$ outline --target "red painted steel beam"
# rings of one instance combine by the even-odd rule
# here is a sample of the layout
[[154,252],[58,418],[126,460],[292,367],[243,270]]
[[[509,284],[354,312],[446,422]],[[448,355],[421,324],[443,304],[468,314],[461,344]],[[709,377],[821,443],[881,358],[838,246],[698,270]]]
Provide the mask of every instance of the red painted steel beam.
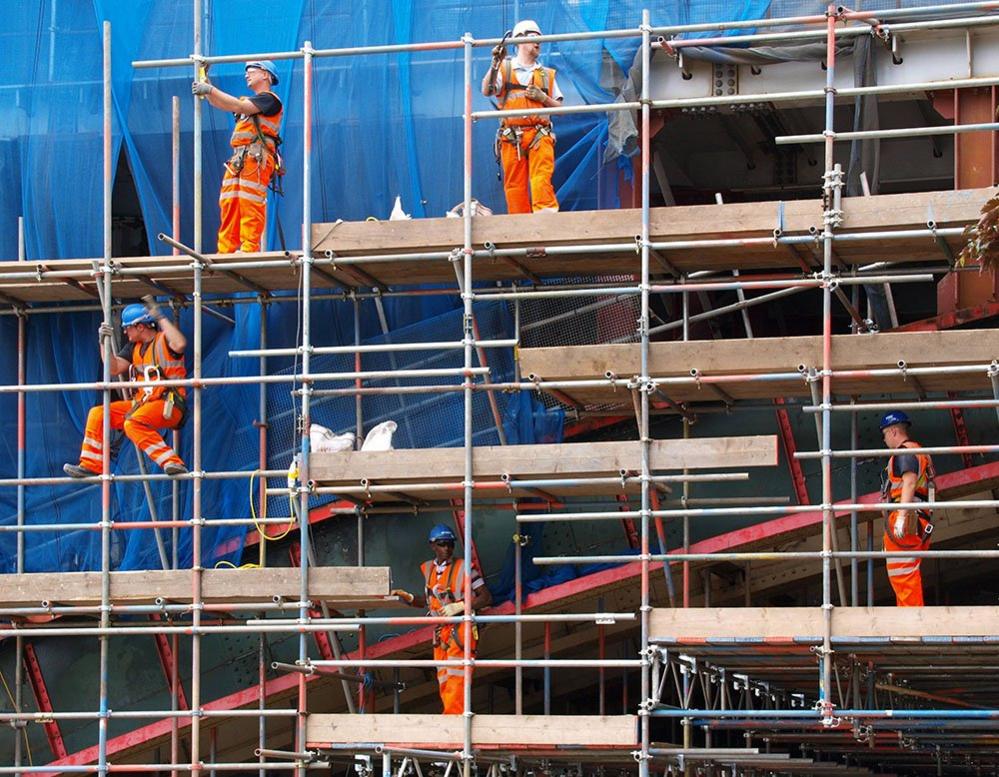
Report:
[[[789,532],[805,527],[821,525],[822,511],[785,516],[694,543],[689,550],[693,553],[708,553],[738,550],[749,544],[778,539]],[[563,599],[595,593],[608,586],[624,584],[641,576],[641,562],[633,562],[565,582],[531,594],[525,600],[523,610],[527,612],[558,605]],[[368,647],[365,657],[370,659],[387,657],[407,650],[430,648],[434,627],[427,626],[382,641]],[[988,480],[999,479],[999,461],[940,475],[937,479],[938,492],[973,490],[976,485]],[[109,740],[106,747],[109,756],[147,744],[170,733],[170,720],[162,720]],[[260,685],[254,685],[203,705],[206,710],[227,710],[257,705]],[[289,674],[267,681],[264,689],[267,697],[290,696],[297,690],[298,676]],[[95,762],[98,748],[94,746],[53,762],[51,766],[80,765]],[[511,614],[515,611],[512,601],[487,610],[489,614]],[[873,492],[862,497],[857,501],[871,503],[880,502],[880,492]],[[190,719],[180,719],[181,728],[190,726]],[[313,675],[306,678],[309,683],[320,679],[322,675]],[[848,510],[837,510],[835,515],[849,515]],[[359,656],[354,652],[344,657],[354,659]],[[652,570],[661,567],[661,563],[652,563]],[[671,553],[681,553],[683,549],[677,548]]]
[[782,448],[784,452],[795,493],[796,502],[800,505],[809,503],[809,498],[805,476],[799,460],[794,457],[797,450],[793,432],[783,398],[779,397],[774,399],[774,403],[777,407],[776,414]]
[[[960,446],[969,446],[971,445],[967,428],[961,408],[952,408],[949,409],[955,433],[956,444]],[[960,455],[965,468],[971,468],[973,465],[973,459],[971,453],[964,453]],[[947,392],[948,398],[955,399],[958,395],[954,392]]]
[[[167,688],[170,689],[172,680],[172,668],[175,657],[169,640],[165,634],[155,634],[154,638],[156,645],[157,655],[167,683]],[[178,675],[177,686],[177,698],[179,710],[190,710],[182,682]],[[158,614],[151,614],[150,619],[157,622],[163,620]]]
[[[29,682],[36,700],[37,707],[40,712],[50,713],[54,711],[37,655],[31,642],[24,641],[24,662]],[[52,753],[58,758],[64,758],[68,755],[58,722],[53,719],[42,724],[47,739]]]

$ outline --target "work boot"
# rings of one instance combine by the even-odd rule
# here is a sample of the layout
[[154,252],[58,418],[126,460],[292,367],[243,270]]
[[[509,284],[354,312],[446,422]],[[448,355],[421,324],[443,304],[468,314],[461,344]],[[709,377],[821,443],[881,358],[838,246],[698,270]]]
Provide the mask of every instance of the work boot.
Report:
[[165,473],[169,476],[175,476],[187,474],[188,470],[183,463],[169,462],[163,468]]
[[76,478],[83,478],[95,476],[99,474],[91,471],[83,466],[66,463],[63,467],[64,472],[71,477]]

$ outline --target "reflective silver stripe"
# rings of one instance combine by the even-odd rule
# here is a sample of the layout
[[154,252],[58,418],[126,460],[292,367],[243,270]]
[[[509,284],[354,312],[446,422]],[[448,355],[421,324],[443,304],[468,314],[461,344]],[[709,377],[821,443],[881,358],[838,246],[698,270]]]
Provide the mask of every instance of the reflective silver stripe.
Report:
[[240,179],[238,186],[242,189],[252,189],[264,193],[267,191],[267,185],[247,179]]
[[170,448],[164,443],[157,443],[151,446],[150,446],[145,449],[146,453],[152,456],[153,454],[157,453],[162,450],[167,450]]
[[920,567],[919,563],[909,565],[890,567],[887,568],[887,573],[889,577],[901,576],[911,574],[919,571]]
[[81,459],[87,459],[94,460],[99,462],[102,461],[102,455],[93,453],[89,451],[81,451],[80,455]]
[[89,445],[95,448],[100,449],[102,448],[102,442],[86,435],[82,443],[85,445]]
[[167,450],[158,456],[150,456],[155,462],[161,466],[173,458],[173,452],[171,448]]
[[257,203],[264,204],[266,203],[266,197],[241,190],[237,194],[237,198],[244,200]]
[[266,204],[266,198],[248,192],[236,191],[223,193],[220,197],[220,201],[232,199],[240,199],[261,204]]

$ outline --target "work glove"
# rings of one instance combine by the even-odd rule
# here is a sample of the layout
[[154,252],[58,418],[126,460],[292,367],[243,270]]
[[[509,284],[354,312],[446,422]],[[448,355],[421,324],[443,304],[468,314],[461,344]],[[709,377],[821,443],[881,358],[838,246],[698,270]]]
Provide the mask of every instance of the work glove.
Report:
[[526,88],[524,93],[527,98],[535,102],[544,103],[546,99],[545,91],[533,84]]
[[465,608],[463,600],[458,602],[453,602],[445,605],[442,609],[442,615],[449,617],[453,617],[465,614]]
[[492,61],[493,67],[498,68],[506,57],[506,46],[503,44],[497,44],[492,50]]
[[212,84],[206,80],[202,80],[200,81],[196,81],[192,83],[192,94],[203,97],[207,96],[214,88]]
[[101,323],[98,329],[99,339],[102,343],[105,338],[109,339],[113,338],[114,334],[114,330],[111,324]]
[[893,538],[897,541],[902,541],[907,535],[906,527],[908,519],[908,510],[899,510],[895,512],[891,522],[891,531]]
[[403,589],[392,589],[390,592],[392,596],[396,596],[403,600],[408,605],[412,605],[415,599],[415,595]]
[[141,298],[148,313],[156,320],[158,320],[163,317],[162,311],[152,295],[146,295]]

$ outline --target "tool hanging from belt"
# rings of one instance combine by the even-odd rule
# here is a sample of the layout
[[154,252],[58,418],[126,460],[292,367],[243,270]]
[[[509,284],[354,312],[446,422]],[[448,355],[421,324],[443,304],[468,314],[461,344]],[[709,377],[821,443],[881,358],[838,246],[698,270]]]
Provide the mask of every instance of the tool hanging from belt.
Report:
[[[514,144],[517,150],[518,160],[523,159],[522,154],[531,152],[540,142],[544,137],[551,137],[555,142],[555,134],[550,124],[540,124],[532,126],[528,125],[503,126],[498,129],[494,144],[494,153],[498,164],[500,160],[500,143],[505,142]],[[522,149],[522,139],[524,131],[530,129],[536,130],[534,137],[526,149]]]
[[[162,415],[165,420],[170,420],[173,416],[175,409],[180,413],[180,419],[175,428],[180,430],[186,423],[187,415],[186,397],[174,387],[159,387],[163,391],[164,407]],[[159,389],[155,386],[150,385],[135,390],[132,397],[132,405],[124,418],[130,419],[138,409],[153,397],[154,393]],[[159,364],[145,364],[142,369],[142,382],[153,383],[162,379]],[[130,381],[136,381],[137,371],[135,365],[129,365]]]

